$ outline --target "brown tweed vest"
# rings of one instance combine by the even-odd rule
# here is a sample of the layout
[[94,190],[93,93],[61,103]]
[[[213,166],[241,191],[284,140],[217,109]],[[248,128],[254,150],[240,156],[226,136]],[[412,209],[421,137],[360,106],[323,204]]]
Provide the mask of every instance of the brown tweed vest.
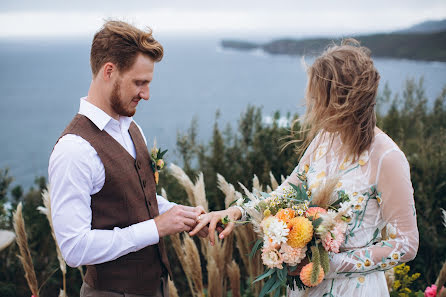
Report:
[[[111,230],[116,227],[122,228],[154,218],[159,215],[154,177],[150,162],[149,152],[141,134],[135,123],[131,123],[129,132],[136,149],[136,160],[131,156],[117,141],[106,132],[101,130],[85,116],[77,114],[61,135],[74,134],[88,141],[98,154],[105,168],[105,184],[99,192],[91,196],[92,229],[100,229]],[[85,278],[86,283],[96,289],[135,294],[148,295],[154,294],[161,284],[160,276],[170,273],[169,265],[163,239],[161,237],[159,244],[148,246],[138,251],[130,253],[110,262],[87,266],[87,272]]]

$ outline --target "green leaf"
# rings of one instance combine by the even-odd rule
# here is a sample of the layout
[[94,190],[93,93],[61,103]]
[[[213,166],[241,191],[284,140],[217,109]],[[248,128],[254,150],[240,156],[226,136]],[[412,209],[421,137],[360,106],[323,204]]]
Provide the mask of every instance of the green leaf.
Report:
[[274,297],[279,297],[281,292],[280,288],[277,290],[276,291],[274,295]]
[[283,282],[285,279],[286,281],[286,278],[288,270],[286,265],[283,269],[277,271],[277,274],[280,281]]
[[271,197],[270,196],[270,194],[264,192],[260,192],[261,195],[265,198]]
[[268,269],[266,272],[261,275],[255,280],[252,282],[254,283],[259,281],[267,277],[272,275],[275,271],[275,269]]
[[323,220],[322,218],[319,218],[313,221],[312,222],[313,228],[315,229],[321,224]]
[[300,191],[301,193],[301,191],[300,187],[299,187],[292,183],[289,183],[289,184],[293,189],[299,193]]
[[259,297],[261,297],[265,296],[265,295],[270,288],[274,285],[276,279],[275,277],[271,277],[264,285],[259,295]]
[[280,289],[279,287],[285,283],[282,281],[276,281],[272,287],[266,292],[269,293],[270,293],[277,289],[276,293],[278,290],[280,293]]
[[[167,152],[169,150],[164,150],[164,151],[158,153],[158,159],[164,158],[163,157]],[[161,151],[161,149],[159,150]]]
[[379,230],[377,227],[373,235],[373,237],[371,241],[373,241],[377,238],[379,231]]
[[262,243],[262,240],[260,239],[258,239],[254,245],[252,249],[250,254],[249,255],[249,259],[252,259],[256,253],[259,248],[259,247]]

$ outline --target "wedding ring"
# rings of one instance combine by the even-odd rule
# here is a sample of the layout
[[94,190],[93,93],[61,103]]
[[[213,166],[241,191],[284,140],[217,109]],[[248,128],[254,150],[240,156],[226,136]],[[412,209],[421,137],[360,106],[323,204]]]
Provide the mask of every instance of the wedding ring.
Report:
[[197,221],[200,221],[202,219],[203,215],[199,215],[197,218]]

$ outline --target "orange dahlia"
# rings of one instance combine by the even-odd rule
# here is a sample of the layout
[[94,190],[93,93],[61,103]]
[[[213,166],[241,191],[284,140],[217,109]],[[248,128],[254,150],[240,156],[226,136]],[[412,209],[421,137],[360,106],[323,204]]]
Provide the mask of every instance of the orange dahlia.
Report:
[[320,267],[319,271],[319,275],[317,281],[314,283],[311,282],[311,276],[313,267],[313,263],[311,261],[309,264],[305,265],[302,269],[300,273],[300,278],[303,284],[309,287],[313,287],[319,285],[322,281],[324,277],[324,272],[322,266],[319,265]]
[[319,218],[321,213],[322,214],[326,213],[328,212],[324,209],[320,207],[311,207],[305,212],[305,216],[308,218],[309,217],[313,217],[313,220],[315,220]]
[[294,248],[301,248],[305,247],[308,242],[311,241],[313,234],[313,228],[312,224],[310,220],[304,217],[296,217],[291,219],[290,219],[287,225],[290,230],[288,235],[288,239],[287,244]]
[[277,218],[282,221],[286,223],[291,219],[295,217],[295,212],[293,209],[289,208],[279,210],[276,214],[276,218]]

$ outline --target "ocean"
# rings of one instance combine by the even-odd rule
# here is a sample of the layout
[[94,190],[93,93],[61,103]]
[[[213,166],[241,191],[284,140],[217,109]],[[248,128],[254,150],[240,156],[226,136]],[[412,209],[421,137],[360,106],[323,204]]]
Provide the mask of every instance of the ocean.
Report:
[[[263,115],[267,119],[279,110],[282,115],[304,112],[303,99],[306,82],[306,76],[301,57],[271,56],[258,51],[244,52],[221,49],[218,38],[179,37],[159,38],[165,49],[165,58],[155,66],[154,80],[151,85],[151,99],[147,102],[141,100],[134,119],[143,129],[150,147],[156,137],[158,145],[169,150],[168,161],[179,163],[175,148],[177,134],[186,132],[193,118],[197,118],[199,141],[206,142],[211,135],[216,112],[220,112],[219,124],[222,128],[229,123],[235,128],[238,120],[248,105],[261,106]],[[47,176],[48,161],[52,148],[63,130],[77,112],[80,98],[87,94],[91,78],[89,62],[90,39],[68,40],[0,40],[0,108],[2,112],[0,119],[0,169],[8,167],[14,179],[14,185],[19,184],[28,189],[33,183],[36,176]],[[427,99],[432,103],[446,84],[446,63],[374,58],[375,64],[381,75],[381,91],[386,81],[393,93],[402,93],[407,78],[418,80],[423,76]],[[308,57],[306,63],[311,64],[312,58]]]

